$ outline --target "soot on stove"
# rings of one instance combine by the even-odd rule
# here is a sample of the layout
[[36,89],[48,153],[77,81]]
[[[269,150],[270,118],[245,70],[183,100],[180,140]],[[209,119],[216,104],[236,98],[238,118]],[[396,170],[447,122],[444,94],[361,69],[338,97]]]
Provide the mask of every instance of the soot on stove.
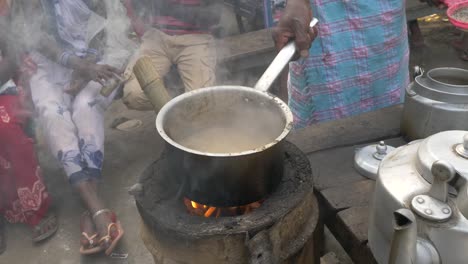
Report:
[[286,142],[284,156],[284,176],[275,191],[260,201],[241,207],[229,208],[208,207],[188,199],[180,192],[180,182],[170,172],[164,154],[144,171],[139,181],[143,187],[143,191],[135,196],[137,207],[143,221],[143,240],[155,259],[155,263],[264,263],[314,263],[318,258],[317,242],[321,237],[318,206],[314,194],[311,168],[307,157],[293,144]]

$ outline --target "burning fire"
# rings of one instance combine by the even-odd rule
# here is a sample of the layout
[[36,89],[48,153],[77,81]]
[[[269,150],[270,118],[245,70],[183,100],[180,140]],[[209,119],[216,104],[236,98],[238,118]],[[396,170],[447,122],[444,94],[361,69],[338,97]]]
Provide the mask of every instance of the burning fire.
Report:
[[216,217],[216,218],[224,216],[234,216],[246,214],[261,206],[262,201],[258,201],[247,205],[242,206],[222,208],[220,207],[213,207],[197,203],[197,202],[189,200],[188,198],[184,198],[184,203],[188,210],[190,214],[200,216],[206,217],[207,218],[212,217]]

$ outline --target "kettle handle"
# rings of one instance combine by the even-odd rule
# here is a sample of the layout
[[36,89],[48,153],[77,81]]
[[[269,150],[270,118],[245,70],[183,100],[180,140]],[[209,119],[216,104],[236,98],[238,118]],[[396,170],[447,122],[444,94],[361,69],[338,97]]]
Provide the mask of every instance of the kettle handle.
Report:
[[421,67],[417,65],[415,66],[414,67],[413,78],[415,78],[419,76],[422,76],[425,72],[424,68]]

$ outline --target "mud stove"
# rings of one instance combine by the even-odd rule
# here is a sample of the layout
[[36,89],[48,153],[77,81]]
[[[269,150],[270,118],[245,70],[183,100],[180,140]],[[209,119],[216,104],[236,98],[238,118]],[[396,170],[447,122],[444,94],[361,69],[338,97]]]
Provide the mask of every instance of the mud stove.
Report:
[[313,192],[312,172],[307,157],[293,144],[286,141],[284,155],[284,175],[279,185],[271,194],[256,202],[246,205],[222,208],[205,205],[190,200],[184,196],[182,184],[170,171],[165,153],[146,169],[139,180],[144,189],[135,196],[138,209],[143,221],[144,241],[157,264],[190,264],[194,263],[213,264],[225,263],[236,264],[253,263],[284,264],[319,263],[319,254],[323,229],[319,222],[319,208]]

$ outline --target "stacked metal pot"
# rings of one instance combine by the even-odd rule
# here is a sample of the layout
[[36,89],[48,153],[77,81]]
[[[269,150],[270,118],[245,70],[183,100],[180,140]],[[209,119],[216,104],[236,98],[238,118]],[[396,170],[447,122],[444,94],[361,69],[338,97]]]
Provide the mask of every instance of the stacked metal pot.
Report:
[[415,81],[409,85],[406,91],[403,115],[401,128],[404,135],[411,140],[425,138],[438,132],[450,130],[468,130],[468,70],[453,68],[438,68],[428,71],[427,74],[420,68],[416,66],[415,73]]
[[418,68],[414,83],[407,87],[402,122],[402,131],[406,138],[415,141],[391,151],[383,151],[388,148],[382,143],[365,148],[357,152],[355,164],[358,171],[370,178],[376,179],[376,183],[369,224],[369,245],[377,262],[383,263],[467,263],[468,255],[468,184],[468,70],[452,68],[437,68],[426,73]]

